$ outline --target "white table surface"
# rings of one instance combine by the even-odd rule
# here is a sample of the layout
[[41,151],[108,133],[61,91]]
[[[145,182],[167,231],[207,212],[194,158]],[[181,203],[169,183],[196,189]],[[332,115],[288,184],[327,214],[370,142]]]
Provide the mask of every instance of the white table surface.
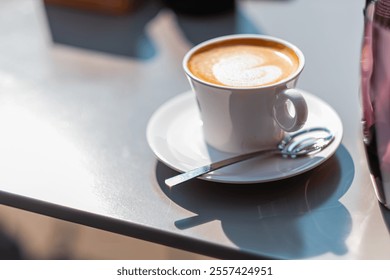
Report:
[[[236,13],[202,19],[177,15],[155,3],[143,4],[135,14],[117,19],[54,8],[47,10],[51,17],[47,17],[42,2],[27,0],[2,0],[0,6],[0,203],[102,229],[219,258],[336,259],[390,259],[390,213],[377,202],[370,178],[362,143],[360,121],[361,116],[359,94],[359,64],[363,25],[363,1],[345,0],[238,1]],[[342,144],[333,157],[314,170],[287,180],[250,186],[232,186],[196,180],[170,191],[163,185],[164,178],[177,173],[157,160],[147,144],[145,132],[149,118],[162,103],[190,89],[181,67],[182,57],[191,46],[203,40],[223,34],[257,32],[284,38],[298,45],[305,53],[307,64],[298,85],[324,100],[336,110],[343,122],[344,134]],[[91,50],[87,45],[100,43],[123,54],[111,54],[104,50]],[[74,39],[74,45],[53,42],[48,22],[59,34],[56,41]],[[85,20],[96,21],[92,27],[85,26]],[[77,46],[81,42],[87,44],[82,48]]]

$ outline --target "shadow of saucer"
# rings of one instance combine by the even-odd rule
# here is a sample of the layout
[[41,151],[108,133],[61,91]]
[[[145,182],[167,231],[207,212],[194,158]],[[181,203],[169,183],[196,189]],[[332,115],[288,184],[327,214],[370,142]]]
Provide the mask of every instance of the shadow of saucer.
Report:
[[316,256],[327,253],[342,255],[347,252],[345,241],[351,230],[351,217],[348,211],[339,200],[349,188],[354,176],[354,165],[348,151],[341,145],[335,155],[318,167],[299,176],[275,182],[249,185],[233,185],[210,182],[197,179],[170,189],[164,185],[164,179],[178,173],[159,162],[156,168],[156,172],[158,183],[165,195],[177,204],[194,213],[194,216],[181,219],[173,222],[177,228],[185,230],[210,221],[219,220],[226,236],[244,252],[249,256],[265,256],[270,258],[297,259]]

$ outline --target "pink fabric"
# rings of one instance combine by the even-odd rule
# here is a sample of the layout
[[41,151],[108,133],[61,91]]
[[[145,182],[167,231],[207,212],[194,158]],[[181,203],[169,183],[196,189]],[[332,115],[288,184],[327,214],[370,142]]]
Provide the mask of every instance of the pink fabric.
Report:
[[374,98],[375,110],[376,127],[378,151],[381,161],[382,173],[387,173],[390,178],[390,29],[385,28],[374,23],[372,34],[372,46],[373,60],[372,75],[370,81],[371,93],[375,94]]

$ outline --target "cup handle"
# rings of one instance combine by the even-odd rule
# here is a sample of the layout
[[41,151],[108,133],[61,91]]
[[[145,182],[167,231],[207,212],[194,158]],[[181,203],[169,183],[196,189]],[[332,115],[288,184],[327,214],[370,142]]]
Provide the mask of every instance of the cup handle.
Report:
[[277,123],[284,131],[289,132],[295,131],[301,128],[305,123],[307,119],[308,113],[307,105],[305,100],[302,94],[299,90],[295,89],[285,89],[277,94],[274,104],[273,113],[274,118]]

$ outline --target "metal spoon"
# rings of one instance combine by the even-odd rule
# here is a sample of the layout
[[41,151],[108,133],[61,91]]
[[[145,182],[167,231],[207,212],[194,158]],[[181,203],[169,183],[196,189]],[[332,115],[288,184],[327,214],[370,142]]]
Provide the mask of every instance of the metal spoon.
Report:
[[314,127],[312,128],[308,128],[292,134],[287,134],[282,141],[278,144],[277,148],[257,151],[239,155],[216,162],[205,165],[172,177],[165,180],[165,183],[169,188],[179,184],[229,165],[250,159],[265,154],[278,154],[287,157],[294,158],[314,154],[324,149],[334,140],[335,136],[329,129],[322,127]]

